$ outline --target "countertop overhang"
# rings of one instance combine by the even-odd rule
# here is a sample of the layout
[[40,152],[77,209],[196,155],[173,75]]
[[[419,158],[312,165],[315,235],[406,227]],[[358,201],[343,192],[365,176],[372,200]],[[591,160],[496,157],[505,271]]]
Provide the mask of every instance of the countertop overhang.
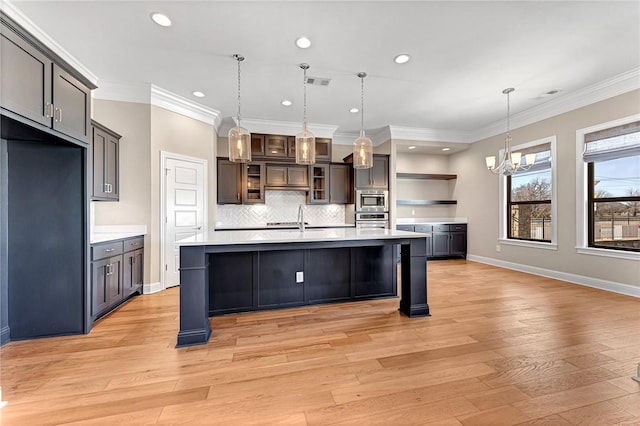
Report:
[[335,229],[308,229],[304,231],[283,229],[242,231],[217,231],[203,232],[175,243],[180,246],[218,246],[252,244],[266,244],[297,243],[381,240],[425,238],[426,234],[404,231],[385,229],[333,228]]

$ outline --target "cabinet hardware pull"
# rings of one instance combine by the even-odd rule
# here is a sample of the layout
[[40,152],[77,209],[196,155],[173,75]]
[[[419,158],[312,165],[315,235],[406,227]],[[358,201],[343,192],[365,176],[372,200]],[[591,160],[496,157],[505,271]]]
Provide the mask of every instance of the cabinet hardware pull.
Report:
[[59,110],[59,120],[57,120],[61,123],[63,121],[63,117],[62,112],[63,114],[62,107],[60,107]]
[[240,198],[240,193],[237,193],[237,199],[239,202]]
[[48,102],[46,104],[46,108],[45,117],[48,118],[52,118],[54,113],[53,108],[54,107],[52,103]]
[[136,246],[139,245],[139,242],[135,242],[131,243],[132,246]]
[[105,249],[105,252],[112,252],[116,249],[112,248],[107,248],[109,249]]
[[104,187],[103,190],[105,193],[108,193],[108,183],[104,183],[103,186]]

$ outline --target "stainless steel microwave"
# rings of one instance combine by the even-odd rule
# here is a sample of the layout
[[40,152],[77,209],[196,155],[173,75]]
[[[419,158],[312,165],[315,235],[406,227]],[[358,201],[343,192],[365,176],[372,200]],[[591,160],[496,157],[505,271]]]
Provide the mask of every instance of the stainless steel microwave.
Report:
[[358,212],[385,212],[389,211],[389,199],[388,191],[384,190],[355,190],[355,210]]

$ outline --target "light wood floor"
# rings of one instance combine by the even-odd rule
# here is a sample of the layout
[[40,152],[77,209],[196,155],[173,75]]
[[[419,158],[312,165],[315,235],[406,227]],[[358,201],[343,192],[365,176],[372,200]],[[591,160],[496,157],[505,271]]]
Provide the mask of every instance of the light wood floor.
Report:
[[640,300],[467,261],[429,262],[428,274],[431,317],[408,319],[397,312],[398,299],[391,299],[217,317],[211,320],[214,333],[209,344],[180,350],[174,348],[178,326],[178,289],[136,298],[97,324],[89,335],[10,343],[2,348],[1,383],[6,406],[0,411],[2,425],[44,425],[48,424],[107,425],[129,424],[320,425],[328,424],[437,425],[640,425],[640,383],[631,380],[640,359]]

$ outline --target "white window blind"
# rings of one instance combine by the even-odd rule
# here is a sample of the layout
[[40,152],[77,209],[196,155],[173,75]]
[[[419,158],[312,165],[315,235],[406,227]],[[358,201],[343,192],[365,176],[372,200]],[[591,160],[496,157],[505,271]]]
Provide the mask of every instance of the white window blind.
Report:
[[640,155],[640,121],[635,122],[611,128],[586,134],[584,137],[585,147],[583,155],[584,162],[604,161],[637,155]]

